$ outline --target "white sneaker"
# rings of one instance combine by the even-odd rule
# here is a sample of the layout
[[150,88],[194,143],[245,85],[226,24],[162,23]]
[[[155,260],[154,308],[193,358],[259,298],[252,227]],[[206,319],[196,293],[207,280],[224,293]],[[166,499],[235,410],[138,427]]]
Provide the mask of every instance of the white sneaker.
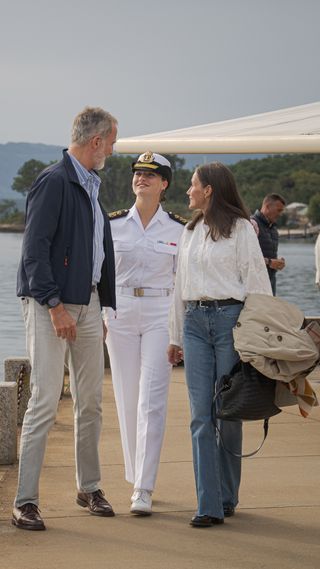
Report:
[[137,499],[140,492],[140,490],[134,489],[134,491],[131,497],[131,503],[132,503]]
[[132,504],[130,509],[131,513],[138,515],[142,515],[146,516],[152,514],[152,493],[149,491],[141,489],[135,489],[131,499]]

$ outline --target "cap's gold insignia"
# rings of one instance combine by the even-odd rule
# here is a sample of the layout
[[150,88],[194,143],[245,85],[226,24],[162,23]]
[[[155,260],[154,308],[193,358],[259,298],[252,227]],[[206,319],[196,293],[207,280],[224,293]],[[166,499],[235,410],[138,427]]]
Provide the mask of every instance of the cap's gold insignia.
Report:
[[152,162],[154,160],[154,156],[152,152],[151,151],[146,151],[142,157],[142,161],[148,163]]

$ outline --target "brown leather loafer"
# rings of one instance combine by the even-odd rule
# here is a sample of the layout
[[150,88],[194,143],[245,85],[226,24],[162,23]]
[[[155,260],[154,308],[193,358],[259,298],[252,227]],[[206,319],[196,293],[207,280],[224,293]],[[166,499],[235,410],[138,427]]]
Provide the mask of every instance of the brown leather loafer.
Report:
[[40,514],[39,508],[35,504],[31,503],[27,503],[20,507],[14,507],[12,517],[12,524],[21,529],[37,531],[42,531],[46,529],[45,525],[42,518]]
[[224,523],[224,519],[217,518],[205,515],[197,515],[193,516],[190,522],[190,524],[194,527],[210,527],[213,525],[222,524]]
[[98,516],[102,516],[111,517],[115,515],[115,514],[111,505],[104,497],[104,493],[101,489],[91,493],[78,492],[76,501],[80,506],[85,507],[89,509],[90,514]]

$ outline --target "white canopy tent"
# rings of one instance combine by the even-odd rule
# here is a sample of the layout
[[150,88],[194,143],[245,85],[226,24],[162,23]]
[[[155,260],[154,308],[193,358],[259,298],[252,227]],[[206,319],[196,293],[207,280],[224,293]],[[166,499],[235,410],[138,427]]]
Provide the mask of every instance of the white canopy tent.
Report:
[[117,153],[140,153],[150,150],[154,152],[182,154],[236,153],[320,153],[320,102],[313,103],[260,114],[181,129],[134,137],[120,138],[114,146]]

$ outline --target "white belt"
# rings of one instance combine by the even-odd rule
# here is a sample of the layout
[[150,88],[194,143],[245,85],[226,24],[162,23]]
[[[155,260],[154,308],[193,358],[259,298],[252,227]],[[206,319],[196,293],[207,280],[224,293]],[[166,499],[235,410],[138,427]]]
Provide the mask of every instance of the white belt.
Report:
[[121,286],[116,288],[117,292],[124,295],[134,296],[139,297],[150,296],[154,297],[158,296],[165,297],[171,295],[171,289],[159,289],[140,287],[131,287]]

